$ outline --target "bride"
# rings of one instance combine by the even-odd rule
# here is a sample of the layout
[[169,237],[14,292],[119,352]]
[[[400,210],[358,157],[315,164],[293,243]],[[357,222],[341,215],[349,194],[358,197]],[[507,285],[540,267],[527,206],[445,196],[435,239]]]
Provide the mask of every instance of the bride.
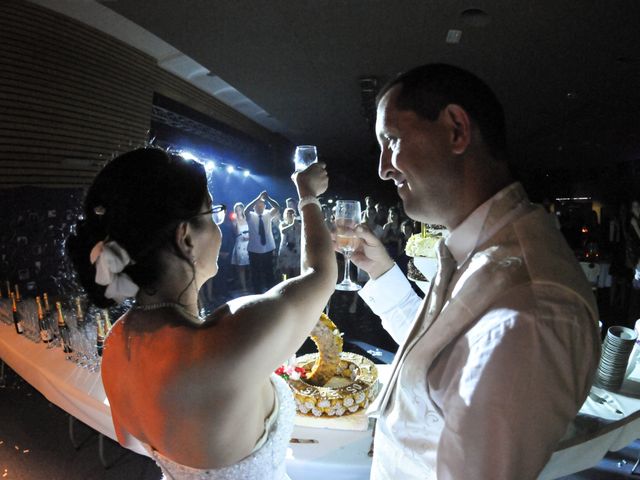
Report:
[[213,205],[207,187],[207,178],[202,164],[150,148],[132,151],[113,160],[96,177],[85,198],[84,218],[66,244],[80,280],[94,304],[102,308],[135,296],[135,304],[115,323],[106,340],[102,363],[102,377],[119,441],[125,445],[130,434],[144,444],[160,466],[166,478],[189,479],[286,479],[284,457],[293,426],[294,408],[291,394],[285,382],[272,372],[299,348],[317,321],[334,288],[337,275],[335,254],[316,196],[326,191],[328,180],[324,164],[318,163],[293,176],[301,201],[302,230],[301,275],[281,283],[262,295],[248,296],[231,301],[201,319],[197,302],[198,288],[216,273],[221,234],[217,224],[224,220],[224,207]]

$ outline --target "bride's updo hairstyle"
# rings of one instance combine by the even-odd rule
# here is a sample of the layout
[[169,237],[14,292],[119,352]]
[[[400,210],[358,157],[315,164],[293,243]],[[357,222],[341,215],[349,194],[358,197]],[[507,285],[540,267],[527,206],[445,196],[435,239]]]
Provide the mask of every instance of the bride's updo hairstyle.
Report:
[[202,164],[166,152],[157,148],[140,148],[119,156],[106,165],[99,173],[88,190],[84,202],[84,219],[78,221],[75,231],[67,240],[66,248],[76,270],[80,282],[95,305],[103,309],[115,303],[104,295],[106,287],[95,283],[96,268],[90,261],[90,252],[99,241],[115,241],[128,252],[132,262],[122,270],[142,289],[154,294],[154,284],[162,273],[159,253],[164,250],[172,253],[188,262],[175,243],[176,229],[181,222],[188,221],[196,228],[204,224],[204,216],[199,216],[208,193],[206,173]]

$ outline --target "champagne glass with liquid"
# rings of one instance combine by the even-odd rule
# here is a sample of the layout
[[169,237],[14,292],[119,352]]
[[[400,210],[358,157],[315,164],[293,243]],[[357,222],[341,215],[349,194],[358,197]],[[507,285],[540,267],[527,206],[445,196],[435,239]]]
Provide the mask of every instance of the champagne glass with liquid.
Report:
[[347,291],[356,291],[362,287],[350,279],[350,259],[352,254],[357,248],[359,243],[359,239],[356,235],[355,230],[360,223],[361,209],[359,201],[347,200],[338,200],[336,203],[335,217],[336,233],[336,244],[340,250],[344,257],[344,273],[342,282],[336,285],[336,290]]

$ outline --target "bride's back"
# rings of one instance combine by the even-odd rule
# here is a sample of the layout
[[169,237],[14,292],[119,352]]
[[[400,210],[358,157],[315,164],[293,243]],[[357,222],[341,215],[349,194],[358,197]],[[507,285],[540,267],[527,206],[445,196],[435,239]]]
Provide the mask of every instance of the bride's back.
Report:
[[234,368],[233,355],[226,355],[233,347],[233,340],[216,332],[216,325],[198,329],[190,326],[169,308],[146,312],[133,310],[124,315],[112,328],[105,345],[102,373],[105,390],[112,406],[112,415],[120,427],[162,454],[181,464],[199,468],[217,468],[234,463],[250,453],[264,429],[264,420],[273,408],[273,390],[266,376],[262,382],[247,382],[237,377],[241,368]]
[[[274,370],[297,350],[307,336],[334,289],[337,271],[333,246],[316,197],[326,190],[328,182],[324,163],[315,164],[293,177],[300,196],[309,200],[301,208],[303,230],[300,276],[283,281],[264,294],[242,297],[222,306],[204,320],[199,315],[198,293],[204,283],[218,272],[217,260],[222,238],[218,225],[225,219],[225,206],[213,204],[203,164],[156,149],[137,149],[115,158],[100,171],[86,194],[83,215],[66,244],[80,281],[92,302],[101,309],[134,297],[137,305],[116,322],[106,340],[101,371],[118,439],[126,445],[126,432],[146,444],[164,459],[188,468],[219,470],[226,466],[241,467],[254,459],[271,464],[270,470],[284,479],[285,438],[293,424],[292,396],[285,383],[272,378]],[[265,190],[252,203],[270,198]],[[279,454],[268,456],[267,450],[276,448]],[[240,478],[225,474],[214,478]]]

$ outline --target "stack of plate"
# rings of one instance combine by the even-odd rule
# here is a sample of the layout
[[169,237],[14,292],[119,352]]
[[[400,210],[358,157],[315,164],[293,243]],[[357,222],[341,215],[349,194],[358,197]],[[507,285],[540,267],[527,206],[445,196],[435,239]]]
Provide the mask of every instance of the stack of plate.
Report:
[[638,335],[635,331],[629,328],[621,326],[613,326],[608,329],[602,350],[602,353],[595,381],[596,385],[610,391],[615,391],[619,389],[623,382],[630,354],[637,339]]

